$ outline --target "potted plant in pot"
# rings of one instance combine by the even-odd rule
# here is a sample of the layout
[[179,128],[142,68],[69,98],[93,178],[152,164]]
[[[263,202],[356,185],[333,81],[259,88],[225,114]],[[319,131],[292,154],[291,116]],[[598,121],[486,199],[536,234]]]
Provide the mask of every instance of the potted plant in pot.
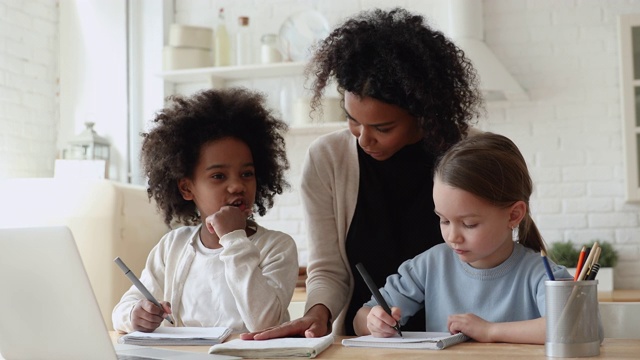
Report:
[[[601,249],[601,253],[598,262],[600,266],[597,276],[599,291],[613,291],[613,268],[616,264],[618,259],[618,255],[616,251],[610,243],[605,241],[597,241]],[[570,241],[566,242],[558,242],[551,244],[548,252],[551,259],[558,264],[566,267],[571,275],[575,274],[577,262],[578,262],[581,245],[577,246]]]

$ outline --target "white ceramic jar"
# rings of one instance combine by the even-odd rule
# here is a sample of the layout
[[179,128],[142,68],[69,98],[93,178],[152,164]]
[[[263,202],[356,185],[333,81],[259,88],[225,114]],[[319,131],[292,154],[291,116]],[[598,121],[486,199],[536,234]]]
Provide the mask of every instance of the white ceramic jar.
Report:
[[279,50],[277,42],[278,39],[276,34],[264,34],[261,38],[261,63],[265,64],[281,62],[282,60],[282,55]]

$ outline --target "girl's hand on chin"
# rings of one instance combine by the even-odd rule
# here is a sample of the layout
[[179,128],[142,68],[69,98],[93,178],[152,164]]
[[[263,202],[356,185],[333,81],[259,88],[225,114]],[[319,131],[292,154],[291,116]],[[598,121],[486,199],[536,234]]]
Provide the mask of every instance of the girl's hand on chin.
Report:
[[237,207],[233,206],[223,206],[219,211],[209,216],[205,220],[206,226],[210,233],[215,233],[219,238],[233,231],[246,228],[247,220],[246,220],[251,211],[252,210],[241,210]]

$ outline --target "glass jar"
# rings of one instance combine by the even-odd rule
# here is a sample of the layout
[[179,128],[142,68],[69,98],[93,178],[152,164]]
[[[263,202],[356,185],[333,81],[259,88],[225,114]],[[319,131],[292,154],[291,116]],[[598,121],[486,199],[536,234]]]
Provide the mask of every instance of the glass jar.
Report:
[[261,63],[265,64],[281,62],[282,60],[282,55],[278,49],[277,40],[277,34],[264,34],[261,38]]

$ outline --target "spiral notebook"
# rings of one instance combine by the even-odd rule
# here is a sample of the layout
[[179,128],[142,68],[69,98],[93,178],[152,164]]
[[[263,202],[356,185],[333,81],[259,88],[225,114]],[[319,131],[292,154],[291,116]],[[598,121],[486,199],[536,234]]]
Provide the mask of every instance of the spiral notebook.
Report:
[[453,335],[446,332],[403,332],[403,338],[398,335],[388,338],[374,337],[370,335],[346,339],[342,339],[342,345],[349,347],[393,348],[404,349],[423,349],[440,350],[459,343],[469,340],[469,337],[461,333]]

